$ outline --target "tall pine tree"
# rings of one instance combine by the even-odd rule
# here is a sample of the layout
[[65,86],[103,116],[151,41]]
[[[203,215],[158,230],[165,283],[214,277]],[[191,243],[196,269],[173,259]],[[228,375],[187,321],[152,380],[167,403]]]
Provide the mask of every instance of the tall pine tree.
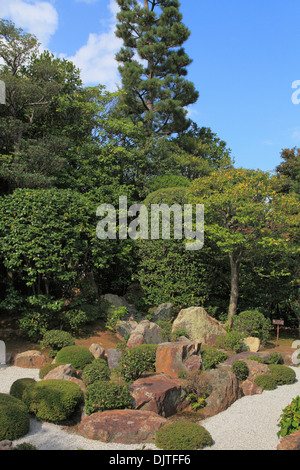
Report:
[[182,15],[179,10],[180,4],[178,0],[143,0],[142,4],[136,0],[116,0],[121,10],[117,15],[118,21],[116,35],[123,40],[123,46],[115,58],[120,64],[119,68],[122,78],[122,85],[125,92],[124,105],[125,113],[136,123],[142,123],[148,135],[155,133],[162,136],[166,136],[186,130],[191,122],[187,118],[187,106],[196,102],[198,98],[198,93],[195,89],[194,84],[186,79],[187,67],[191,62],[182,45],[190,36],[189,30],[182,22]]

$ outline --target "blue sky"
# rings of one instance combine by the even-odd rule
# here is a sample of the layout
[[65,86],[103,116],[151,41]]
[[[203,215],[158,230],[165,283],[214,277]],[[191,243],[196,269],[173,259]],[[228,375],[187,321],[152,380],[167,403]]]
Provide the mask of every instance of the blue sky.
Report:
[[[200,126],[210,127],[231,149],[237,167],[251,168],[271,171],[281,162],[280,153],[283,148],[300,147],[300,104],[292,103],[292,95],[298,90],[292,88],[293,81],[300,80],[300,59],[299,36],[300,0],[253,0],[246,2],[239,0],[181,0],[181,8],[184,22],[191,31],[191,36],[185,44],[186,51],[193,60],[189,70],[188,79],[193,81],[200,94],[199,101],[190,108],[190,116]],[[114,35],[117,6],[115,0],[0,0],[0,17],[13,20],[18,27],[37,35],[43,47],[48,49],[56,55],[71,60],[81,69],[85,85],[104,84],[112,92],[120,81],[114,56],[122,44]]]

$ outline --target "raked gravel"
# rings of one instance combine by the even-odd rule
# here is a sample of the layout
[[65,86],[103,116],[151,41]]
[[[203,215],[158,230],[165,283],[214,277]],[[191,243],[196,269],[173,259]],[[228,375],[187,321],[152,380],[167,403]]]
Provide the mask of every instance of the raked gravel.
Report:
[[[296,374],[296,382],[291,385],[278,386],[274,391],[264,391],[261,395],[246,396],[236,401],[225,411],[205,420],[199,423],[209,431],[214,441],[213,446],[204,450],[275,450],[280,440],[277,436],[279,419],[283,409],[291,403],[292,399],[300,394],[300,367],[294,367]],[[13,443],[27,442],[34,445],[40,450],[75,450],[79,449],[92,450],[135,450],[142,449],[143,445],[135,445],[108,444],[87,439],[65,430],[60,426],[48,423],[43,423],[31,418],[30,430],[28,434]],[[19,378],[31,377],[39,381],[39,369],[26,369],[13,366],[0,368],[0,393],[9,393],[12,383]],[[145,449],[152,450],[158,449],[152,444],[147,444]]]

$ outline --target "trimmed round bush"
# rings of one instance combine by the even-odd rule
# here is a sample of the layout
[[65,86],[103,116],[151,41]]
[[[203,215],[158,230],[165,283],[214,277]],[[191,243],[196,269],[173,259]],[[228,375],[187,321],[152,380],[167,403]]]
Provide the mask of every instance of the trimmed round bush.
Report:
[[23,378],[16,380],[11,386],[9,394],[21,400],[22,400],[22,396],[24,391],[27,387],[31,386],[35,383],[36,383],[35,379],[31,378]]
[[232,370],[238,379],[239,380],[243,381],[246,380],[249,374],[249,370],[248,366],[244,361],[240,360],[237,360],[233,362],[232,366]]
[[296,375],[294,370],[289,367],[283,365],[277,364],[270,364],[268,366],[271,372],[271,374],[274,378],[276,380],[276,384],[278,385],[293,384],[295,381]]
[[20,400],[11,395],[0,393],[0,441],[5,440],[15,440],[25,435],[29,432],[30,418],[26,405]]
[[69,418],[75,411],[82,399],[82,392],[79,386],[73,382],[65,380],[54,380],[49,380],[37,382],[32,386],[24,390],[23,395],[23,400],[27,406],[30,412],[34,414],[38,420],[52,422],[57,424]]
[[96,359],[91,363],[86,366],[83,370],[82,374],[82,378],[85,385],[89,385],[95,382],[95,381],[99,381],[103,380],[105,381],[109,380],[110,376],[110,370],[108,366],[106,361],[103,359]]
[[56,361],[61,364],[71,364],[75,370],[83,370],[85,366],[93,361],[94,357],[87,347],[81,346],[68,346],[63,348],[58,352],[56,357]]
[[203,427],[195,423],[188,421],[177,421],[163,426],[157,431],[155,439],[155,445],[159,448],[165,450],[197,450],[212,445],[212,438],[209,432]]
[[272,375],[268,374],[261,374],[254,379],[255,384],[261,387],[265,390],[274,390],[276,387],[276,381],[274,377]]
[[58,351],[65,347],[75,345],[75,341],[71,334],[65,331],[59,330],[50,330],[45,333],[41,342],[40,341],[41,346],[46,347],[51,347],[50,357],[55,357]]
[[240,313],[233,318],[233,329],[242,333],[247,337],[250,336],[259,338],[264,345],[269,337],[272,326],[270,319],[265,317],[262,313],[256,310],[248,310]]
[[93,413],[107,410],[120,409],[126,409],[132,407],[132,400],[128,385],[118,385],[111,382],[102,382],[98,381],[93,383],[86,388],[85,395],[85,410],[87,415],[91,415]]

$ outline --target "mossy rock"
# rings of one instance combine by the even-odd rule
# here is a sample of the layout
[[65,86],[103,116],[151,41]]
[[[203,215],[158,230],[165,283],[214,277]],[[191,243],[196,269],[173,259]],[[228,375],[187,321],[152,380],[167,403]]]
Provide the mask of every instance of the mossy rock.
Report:
[[30,421],[30,417],[26,405],[22,401],[15,397],[7,394],[0,393],[0,441],[5,440],[15,440],[26,435],[29,431]]

